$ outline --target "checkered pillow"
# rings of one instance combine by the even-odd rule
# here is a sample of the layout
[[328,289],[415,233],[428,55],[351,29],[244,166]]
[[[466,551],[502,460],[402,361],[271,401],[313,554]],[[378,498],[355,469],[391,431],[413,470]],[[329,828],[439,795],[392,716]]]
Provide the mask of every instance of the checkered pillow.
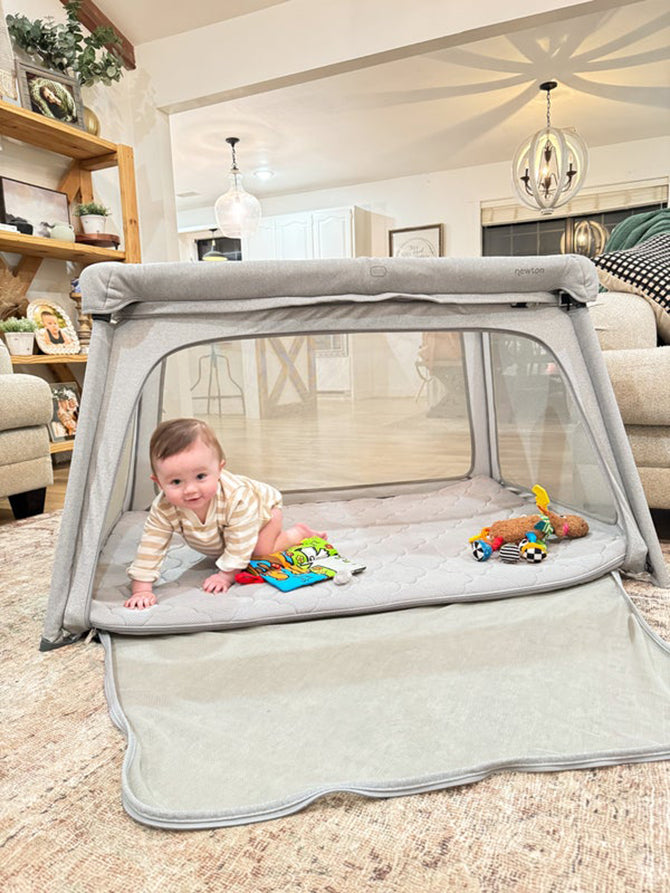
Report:
[[632,248],[599,255],[594,260],[601,285],[611,291],[621,291],[637,294],[654,301],[664,309],[666,313],[670,312],[670,232],[659,234]]

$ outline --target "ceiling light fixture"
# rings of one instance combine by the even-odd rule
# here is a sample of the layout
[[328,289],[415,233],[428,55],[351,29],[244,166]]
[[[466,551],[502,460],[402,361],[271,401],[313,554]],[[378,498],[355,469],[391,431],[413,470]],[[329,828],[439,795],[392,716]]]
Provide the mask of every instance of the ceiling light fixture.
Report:
[[515,154],[512,167],[512,179],[514,188],[519,199],[523,204],[546,215],[552,214],[554,210],[572,199],[580,190],[584,182],[588,164],[587,147],[581,138],[573,129],[560,129],[551,127],[551,91],[557,87],[557,81],[548,81],[541,84],[539,90],[546,90],[547,98],[546,127],[524,141]]
[[238,238],[251,235],[256,231],[261,217],[261,209],[260,202],[252,195],[245,190],[242,184],[242,176],[236,162],[236,145],[240,140],[236,137],[227,137],[226,142],[231,146],[232,158],[232,165],[230,171],[230,188],[216,200],[214,209],[218,227],[222,234],[231,238]]
[[258,179],[262,181],[266,181],[271,179],[275,176],[275,172],[268,168],[259,168],[254,171],[254,176]]

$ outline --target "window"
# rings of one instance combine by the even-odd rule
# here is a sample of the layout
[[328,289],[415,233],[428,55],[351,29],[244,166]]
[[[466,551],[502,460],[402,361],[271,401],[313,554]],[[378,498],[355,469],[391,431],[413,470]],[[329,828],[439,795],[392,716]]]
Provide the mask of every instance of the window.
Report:
[[664,207],[663,202],[648,205],[577,216],[495,225],[483,225],[482,230],[482,256],[520,256],[568,253],[580,253],[591,257],[603,250],[603,242],[595,236],[600,231],[607,237],[616,225],[631,215],[657,210]]

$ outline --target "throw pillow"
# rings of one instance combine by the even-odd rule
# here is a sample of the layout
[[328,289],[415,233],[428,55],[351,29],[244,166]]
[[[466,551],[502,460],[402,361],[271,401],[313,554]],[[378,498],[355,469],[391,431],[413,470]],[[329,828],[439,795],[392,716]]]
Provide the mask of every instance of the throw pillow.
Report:
[[614,227],[604,249],[607,253],[631,248],[643,242],[660,233],[670,232],[670,209],[663,208],[653,211],[635,214],[626,218]]
[[608,290],[638,294],[653,302],[658,324],[659,331],[663,339],[667,341],[670,336],[670,233],[662,233],[630,249],[601,254],[594,259],[600,283]]

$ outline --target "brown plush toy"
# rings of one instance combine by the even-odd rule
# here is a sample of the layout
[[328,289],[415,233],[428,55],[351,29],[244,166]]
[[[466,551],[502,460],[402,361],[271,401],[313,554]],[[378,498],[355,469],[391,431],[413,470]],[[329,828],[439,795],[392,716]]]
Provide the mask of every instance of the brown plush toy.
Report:
[[559,515],[548,508],[549,500],[545,490],[541,486],[536,486],[532,488],[537,498],[538,513],[501,521],[493,522],[488,529],[487,539],[492,544],[494,549],[505,543],[518,543],[538,524],[548,518],[552,530],[546,533],[554,535],[558,538],[579,538],[585,536],[589,530],[588,523],[578,515]]

